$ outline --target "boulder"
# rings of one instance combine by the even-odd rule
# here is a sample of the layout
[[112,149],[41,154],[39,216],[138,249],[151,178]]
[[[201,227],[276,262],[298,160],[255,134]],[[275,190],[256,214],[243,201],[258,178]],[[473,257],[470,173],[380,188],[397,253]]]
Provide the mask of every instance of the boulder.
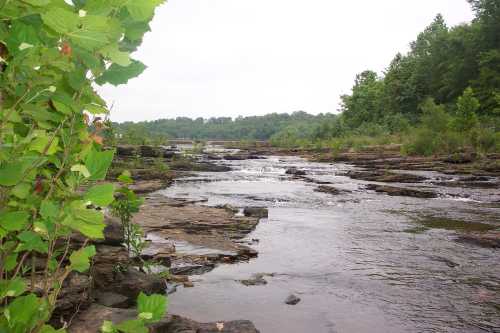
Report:
[[141,145],[143,146],[139,146],[139,153],[141,157],[148,157],[155,158],[163,156],[164,149],[160,147],[149,146],[147,145]]
[[406,188],[404,188],[389,186],[373,184],[366,185],[366,189],[371,190],[380,193],[385,193],[391,196],[405,196],[419,198],[436,198],[439,196],[435,192]]
[[127,308],[130,306],[130,302],[129,298],[123,295],[111,292],[105,291],[97,291],[94,296],[95,299],[98,304],[103,305],[108,307],[119,308]]
[[265,207],[245,207],[243,211],[243,214],[248,217],[267,218],[268,216],[268,209]]
[[70,320],[74,313],[81,309],[87,309],[91,304],[92,300],[90,296],[91,282],[91,278],[86,275],[75,273],[71,273],[67,279],[65,280],[57,301],[56,306],[51,319],[51,323],[58,328],[61,324]]
[[298,176],[302,176],[306,175],[306,171],[293,167],[286,170],[286,174],[291,175]]
[[337,195],[347,193],[351,193],[351,191],[347,190],[340,189],[330,186],[322,185],[315,189],[315,192],[325,193],[333,195]]
[[119,218],[115,217],[107,216],[105,219],[106,226],[104,230],[104,240],[98,242],[102,244],[113,246],[120,246],[125,242],[124,235],[124,228]]
[[138,150],[136,146],[132,146],[126,145],[128,146],[121,145],[116,147],[116,154],[117,156],[126,157],[135,156],[138,154]]
[[398,173],[392,172],[385,170],[371,170],[367,171],[349,171],[344,175],[353,179],[369,181],[381,182],[396,183],[417,183],[426,180],[426,177],[421,176],[407,173]]
[[450,155],[443,160],[444,162],[452,164],[465,164],[472,163],[475,159],[477,154],[473,153],[458,153]]
[[298,304],[301,300],[300,298],[292,294],[286,298],[285,303],[289,305],[294,305]]
[[[161,321],[150,326],[150,333],[215,333],[219,332],[228,333],[260,333],[250,321],[242,320],[228,321],[230,322],[199,323],[186,318],[174,315],[167,315]],[[117,323],[136,318],[138,312],[134,309],[124,309],[112,308],[96,304],[93,304],[90,308],[78,314],[74,319],[68,330],[69,333],[99,333],[103,322],[107,320]]]

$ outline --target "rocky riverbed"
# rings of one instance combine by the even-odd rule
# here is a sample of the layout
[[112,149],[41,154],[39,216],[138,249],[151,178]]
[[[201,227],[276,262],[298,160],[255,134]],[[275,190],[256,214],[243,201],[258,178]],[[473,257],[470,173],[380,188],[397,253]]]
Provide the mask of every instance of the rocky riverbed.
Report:
[[[71,332],[96,332],[99,326],[87,323],[111,319],[126,319],[133,316],[134,299],[140,291],[170,293],[169,316],[153,328],[153,332],[258,332],[303,332],[496,332],[500,330],[500,273],[497,260],[500,247],[500,195],[498,157],[452,156],[425,158],[401,157],[395,148],[338,154],[276,150],[268,147],[248,150],[211,148],[189,157],[178,151],[164,148],[122,147],[115,163],[115,175],[125,168],[130,169],[137,180],[136,187],[147,198],[135,221],[145,229],[147,245],[141,259],[154,261],[154,274],[118,269],[120,261],[128,259],[126,250],[120,246],[120,225],[110,218],[105,241],[100,243],[91,276],[76,275],[70,279],[55,319],[72,320]],[[77,305],[80,310],[77,316],[69,317]]]

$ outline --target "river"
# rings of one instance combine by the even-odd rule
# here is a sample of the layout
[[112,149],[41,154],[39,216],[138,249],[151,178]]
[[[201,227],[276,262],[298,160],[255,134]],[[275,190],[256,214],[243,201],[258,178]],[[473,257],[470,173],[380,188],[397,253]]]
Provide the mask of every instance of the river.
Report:
[[[312,163],[298,157],[269,156],[264,159],[223,162],[231,165],[233,171],[222,173],[199,173],[192,177],[178,180],[173,186],[159,193],[169,197],[198,199],[207,198],[206,205],[263,206],[269,208],[269,214],[246,239],[260,255],[247,263],[221,265],[208,273],[193,277],[195,288],[181,288],[170,296],[169,312],[189,317],[199,321],[249,319],[263,332],[316,332],[368,332],[500,332],[500,260],[498,249],[486,248],[456,241],[458,229],[481,230],[500,226],[499,193],[494,189],[476,189],[444,188],[428,183],[413,185],[445,193],[437,199],[422,199],[381,194],[366,190],[363,186],[368,183],[340,175],[354,167],[343,164]],[[266,273],[266,285],[244,287],[238,280],[247,279],[257,273]],[[338,195],[315,192],[322,181],[347,191]],[[313,182],[284,174],[289,167],[301,168]],[[296,306],[287,305],[284,301],[292,293],[302,299]],[[433,172],[418,172],[431,180],[444,176]]]

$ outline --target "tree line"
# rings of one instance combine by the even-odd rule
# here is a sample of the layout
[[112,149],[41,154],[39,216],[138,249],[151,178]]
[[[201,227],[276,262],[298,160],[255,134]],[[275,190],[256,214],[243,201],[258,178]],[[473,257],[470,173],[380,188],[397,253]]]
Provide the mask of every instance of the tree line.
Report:
[[166,119],[149,122],[115,124],[120,137],[132,141],[147,138],[166,138],[270,140],[277,146],[333,147],[369,144],[402,143],[406,152],[418,154],[447,153],[468,149],[488,152],[500,150],[500,0],[468,0],[476,15],[472,22],[449,27],[441,15],[437,15],[433,22],[410,43],[410,49],[406,54],[398,53],[381,75],[369,69],[357,75],[351,93],[341,97],[340,114],[322,114],[314,116],[301,111],[290,114],[272,114],[264,116],[229,118],[192,119],[186,118]]

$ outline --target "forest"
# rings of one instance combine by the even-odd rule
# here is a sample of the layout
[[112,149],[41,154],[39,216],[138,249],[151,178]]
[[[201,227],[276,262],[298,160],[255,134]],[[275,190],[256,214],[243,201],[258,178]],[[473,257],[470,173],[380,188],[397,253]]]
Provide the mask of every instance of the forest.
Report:
[[469,0],[476,16],[472,22],[452,27],[448,27],[442,15],[438,14],[432,23],[410,43],[410,50],[405,54],[398,53],[382,74],[367,70],[357,75],[350,94],[341,96],[341,105],[338,113],[311,115],[303,111],[294,112],[290,114],[272,114],[261,116],[231,118],[227,117],[204,119],[175,118],[135,123],[129,122],[112,125],[121,141],[132,143],[146,143],[163,142],[169,138],[252,140],[269,140],[276,146],[293,147],[344,148],[375,144],[400,143],[405,153],[425,155],[437,153],[450,153],[469,148],[481,152],[500,151],[500,10],[500,2],[496,0]]

